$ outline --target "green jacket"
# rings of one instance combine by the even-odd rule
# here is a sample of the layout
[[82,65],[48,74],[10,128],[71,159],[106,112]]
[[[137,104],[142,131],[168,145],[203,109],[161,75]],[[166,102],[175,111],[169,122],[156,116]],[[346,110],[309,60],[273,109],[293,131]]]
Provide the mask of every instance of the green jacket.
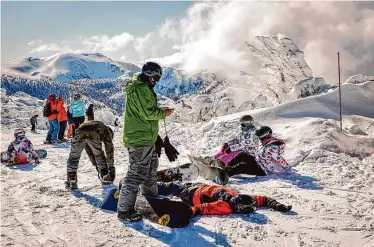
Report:
[[125,97],[125,105],[123,135],[123,140],[125,147],[136,147],[153,145],[156,141],[158,134],[158,121],[166,117],[166,111],[157,107],[157,97],[154,91],[146,83],[139,81],[137,77],[130,79],[123,88]]

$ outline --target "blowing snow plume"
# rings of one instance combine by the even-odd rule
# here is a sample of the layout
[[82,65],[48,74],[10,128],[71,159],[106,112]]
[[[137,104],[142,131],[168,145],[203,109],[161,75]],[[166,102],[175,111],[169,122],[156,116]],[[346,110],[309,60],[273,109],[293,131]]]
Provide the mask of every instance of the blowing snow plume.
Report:
[[222,73],[229,77],[233,77],[239,74],[241,70],[256,70],[258,66],[254,60],[246,58],[245,42],[251,42],[255,36],[274,36],[280,33],[292,39],[301,50],[305,52],[305,60],[312,69],[314,76],[321,76],[326,78],[329,83],[336,83],[336,52],[341,51],[341,64],[344,75],[343,80],[353,74],[359,74],[369,75],[374,65],[372,57],[374,46],[374,2],[223,2],[199,2],[192,5],[183,17],[166,19],[158,29],[142,37],[137,37],[125,32],[114,36],[102,35],[80,38],[75,41],[64,41],[59,43],[47,44],[41,41],[30,43],[31,52],[46,55],[50,50],[41,48],[48,48],[51,44],[55,48],[61,47],[61,51],[68,49],[75,51],[86,50],[93,52],[100,52],[114,59],[139,62],[152,58],[166,66],[175,65],[182,65],[183,69],[191,74],[204,70]]

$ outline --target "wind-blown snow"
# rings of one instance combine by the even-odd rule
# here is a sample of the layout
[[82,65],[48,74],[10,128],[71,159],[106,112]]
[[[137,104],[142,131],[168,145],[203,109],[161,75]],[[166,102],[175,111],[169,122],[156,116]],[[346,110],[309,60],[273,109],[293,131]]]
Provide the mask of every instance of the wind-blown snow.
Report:
[[[295,171],[293,175],[258,178],[243,175],[231,178],[228,186],[243,193],[269,195],[284,203],[293,205],[293,212],[286,214],[261,209],[252,215],[206,216],[194,218],[187,228],[173,230],[148,222],[128,224],[120,222],[114,214],[101,211],[98,206],[107,188],[102,189],[96,173],[86,154],[82,155],[78,171],[79,191],[73,192],[65,191],[63,182],[66,178],[66,165],[69,149],[55,148],[41,144],[47,131],[38,130],[42,134],[33,134],[27,131],[27,135],[37,148],[45,148],[49,151],[47,159],[37,166],[1,167],[1,183],[2,245],[42,246],[120,246],[126,245],[149,246],[346,246],[374,246],[374,158],[373,81],[360,84],[343,84],[343,107],[345,115],[343,119],[343,132],[339,131],[337,104],[337,91],[292,101],[278,106],[217,117],[207,122],[192,123],[175,117],[166,119],[167,129],[171,142],[181,153],[179,160],[171,165],[163,153],[160,160],[160,169],[188,162],[187,154],[212,154],[219,149],[220,145],[235,134],[239,127],[237,121],[240,116],[248,113],[254,116],[257,125],[267,125],[273,128],[275,134],[286,141],[286,157]],[[129,156],[121,144],[122,132],[116,132],[114,140],[117,177],[115,184],[126,174]],[[12,138],[13,126],[7,124],[16,120],[1,124],[1,150],[5,149]],[[12,101],[17,102],[28,97],[12,96]],[[27,112],[27,104],[23,103],[19,111]],[[177,107],[174,115],[183,114],[182,108]],[[164,126],[160,122],[160,135],[164,136]],[[189,109],[188,104],[183,102],[183,109]],[[198,181],[208,182],[199,177]]]

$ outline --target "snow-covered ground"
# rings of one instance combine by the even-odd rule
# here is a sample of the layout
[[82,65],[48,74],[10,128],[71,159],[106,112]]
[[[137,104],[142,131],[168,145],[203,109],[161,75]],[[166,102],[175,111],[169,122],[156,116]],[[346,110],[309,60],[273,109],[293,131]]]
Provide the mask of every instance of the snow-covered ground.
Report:
[[[248,113],[254,116],[257,125],[271,125],[276,135],[286,140],[286,155],[296,174],[279,177],[273,176],[258,178],[243,175],[231,178],[228,186],[243,193],[269,195],[284,203],[293,205],[292,212],[285,214],[261,209],[252,215],[210,216],[196,217],[187,228],[171,229],[145,221],[141,223],[123,223],[117,219],[116,215],[101,211],[98,207],[105,191],[97,178],[97,174],[86,154],[82,155],[78,176],[80,190],[73,192],[66,191],[64,184],[66,177],[66,164],[69,148],[53,148],[42,144],[46,134],[46,130],[39,130],[40,134],[26,133],[37,148],[47,148],[49,156],[37,166],[29,165],[10,168],[1,166],[1,240],[3,246],[181,246],[347,246],[374,247],[374,81],[361,84],[345,84],[343,88],[344,110],[343,133],[339,128],[337,105],[337,91],[304,99],[295,100],[278,106],[222,116],[207,122],[194,123],[173,118],[166,121],[171,141],[181,153],[179,160],[171,165],[163,154],[159,167],[169,167],[188,162],[187,154],[213,154],[223,142],[233,136],[238,129],[237,119],[242,115]],[[128,162],[127,152],[121,144],[122,133],[117,131],[114,140],[115,146],[116,184],[126,173]],[[5,150],[12,137],[14,125],[1,124],[1,150]],[[164,125],[160,123],[161,136],[164,136]]]

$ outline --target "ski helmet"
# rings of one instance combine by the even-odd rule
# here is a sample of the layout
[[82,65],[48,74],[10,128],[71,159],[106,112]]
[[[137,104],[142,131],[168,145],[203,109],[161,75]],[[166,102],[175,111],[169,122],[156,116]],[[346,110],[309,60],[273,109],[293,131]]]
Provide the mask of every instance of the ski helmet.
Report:
[[14,135],[17,139],[18,136],[24,136],[25,134],[25,130],[22,128],[16,128],[14,131]]
[[73,98],[75,100],[80,100],[81,99],[81,95],[78,93],[74,95]]
[[230,200],[230,204],[233,206],[233,210],[237,213],[244,213],[248,214],[253,212],[255,209],[257,204],[255,199],[252,196],[244,194],[240,194],[235,196]]
[[267,126],[261,126],[256,132],[256,134],[260,139],[262,141],[271,137],[272,137],[272,133],[273,133],[271,128]]
[[162,74],[162,69],[160,65],[154,62],[148,62],[143,65],[141,73],[144,75],[145,75],[152,78],[157,77],[161,78]]
[[245,115],[241,117],[239,121],[239,122],[243,128],[244,127],[245,127],[253,125],[254,121],[251,115]]

